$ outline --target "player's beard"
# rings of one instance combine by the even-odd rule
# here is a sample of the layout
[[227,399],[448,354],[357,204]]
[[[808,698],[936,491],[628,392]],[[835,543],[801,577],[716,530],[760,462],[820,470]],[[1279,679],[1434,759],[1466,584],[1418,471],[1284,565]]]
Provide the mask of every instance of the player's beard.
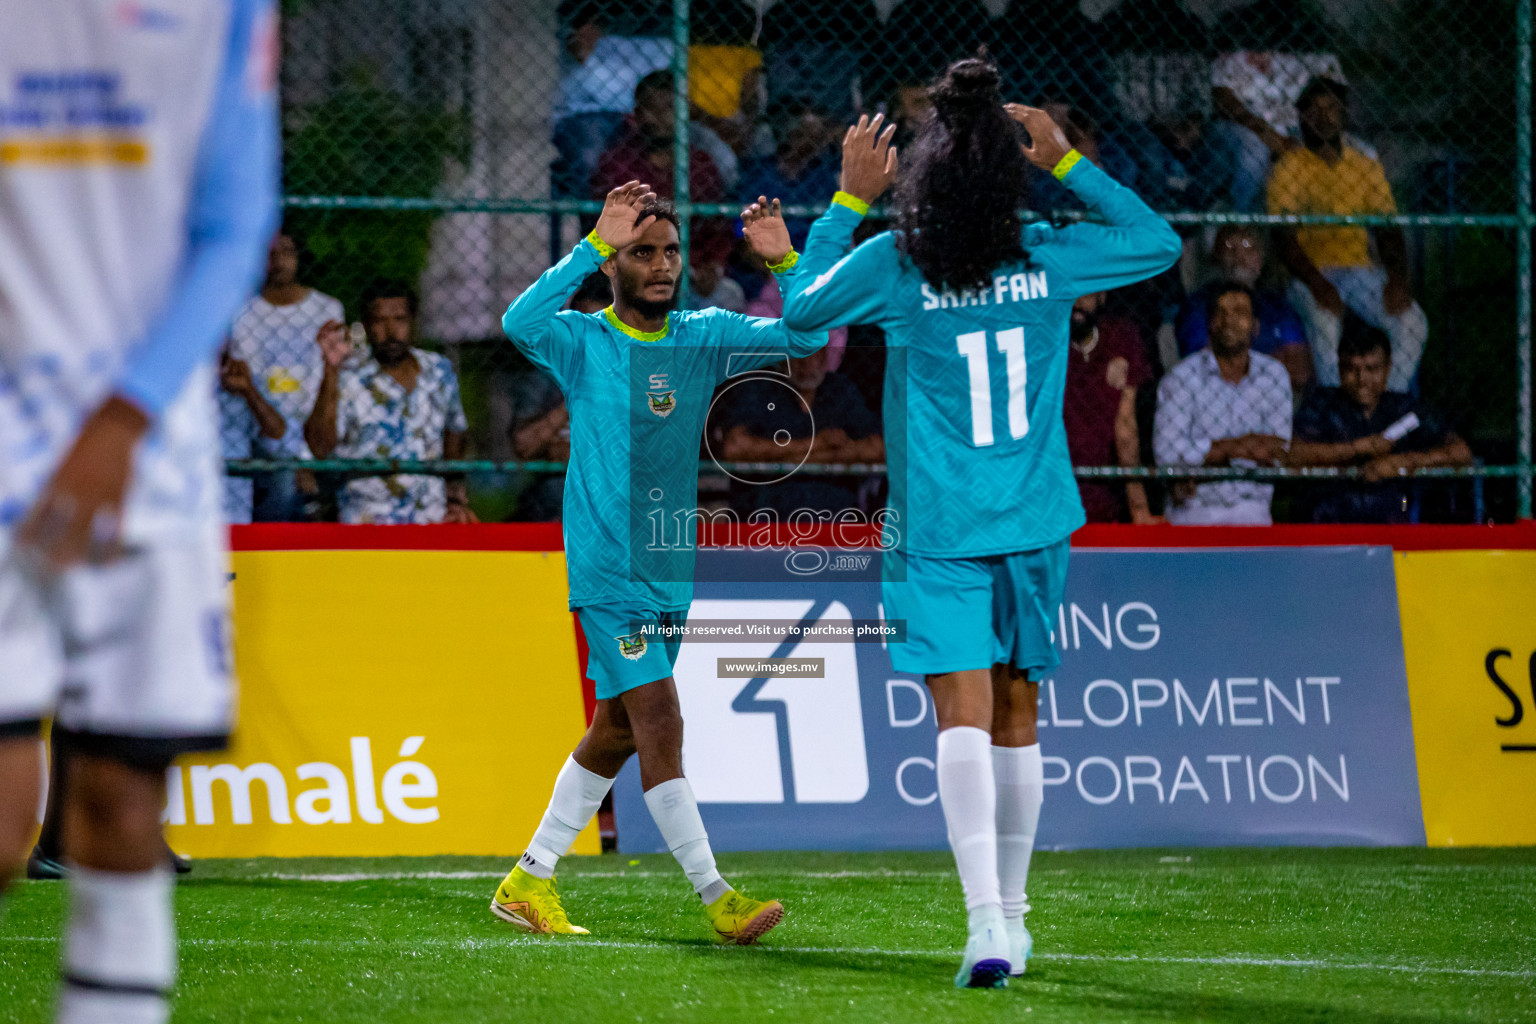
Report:
[[648,319],[658,319],[664,317],[675,308],[677,293],[675,289],[667,300],[651,300],[638,296],[631,296],[627,298],[627,305],[642,316]]

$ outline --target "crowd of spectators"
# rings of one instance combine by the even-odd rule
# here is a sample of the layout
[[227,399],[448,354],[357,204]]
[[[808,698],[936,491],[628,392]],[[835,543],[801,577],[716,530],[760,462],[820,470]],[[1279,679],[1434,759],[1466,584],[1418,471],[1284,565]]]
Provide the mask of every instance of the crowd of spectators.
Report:
[[[779,0],[764,18],[740,0],[697,0],[688,55],[688,123],[678,127],[670,25],[661,6],[586,1],[561,4],[562,69],[553,121],[552,194],[593,199],[634,178],[671,197],[683,130],[691,201],[735,205],[771,195],[789,206],[822,204],[837,186],[837,143],[847,121],[861,111],[884,111],[907,143],[932,111],[924,83],[950,59],[987,47],[1015,96],[1049,109],[1079,151],[1160,210],[1380,216],[1398,209],[1386,171],[1372,143],[1351,131],[1348,74],[1309,4],[1259,0],[1231,10],[1211,29],[1170,0],[1120,5],[1101,21],[1089,21],[1075,0],[1015,0],[995,19],[978,0],[899,0],[883,21],[871,3]],[[1065,423],[1072,460],[1079,466],[1362,466],[1364,482],[1297,486],[1283,514],[1322,521],[1395,521],[1413,517],[1418,485],[1400,471],[1472,462],[1471,450],[1415,396],[1429,323],[1410,286],[1408,245],[1399,227],[1334,224],[1271,229],[1236,223],[1187,231],[1185,260],[1162,278],[1115,294],[1083,296],[1072,309]],[[466,451],[466,425],[452,365],[414,345],[415,296],[400,285],[370,292],[359,307],[366,348],[340,327],[341,303],[299,284],[296,239],[279,236],[265,287],[237,322],[221,371],[228,457],[451,458]],[[865,380],[881,338],[836,331],[825,353],[791,362],[787,379],[745,381],[721,399],[709,425],[709,453],[729,462],[879,463],[883,458],[879,388]],[[231,517],[271,519],[323,516],[330,501],[344,522],[419,522],[468,517],[463,480],[402,476],[331,480],[300,472],[230,481]],[[1130,482],[1104,478],[1080,482],[1091,522],[1268,523],[1276,487],[1258,480]],[[775,282],[728,217],[692,220],[689,305],[776,317],[783,306]],[[519,460],[563,463],[570,448],[566,407],[554,384],[530,368],[513,378],[505,449]],[[868,475],[801,475],[770,486],[730,485],[720,500],[740,509],[873,507],[882,497]],[[547,473],[525,477],[514,515],[533,520],[559,517],[561,478]],[[1076,200],[1050,176],[1034,170],[1025,202],[1041,213],[1070,212]],[[592,313],[611,302],[606,279],[594,274],[571,304]],[[793,244],[803,248],[811,217],[788,217]]]
[[[272,240],[264,286],[237,317],[220,364],[221,435],[226,459],[461,459],[467,451],[468,424],[461,402],[456,371],[445,356],[415,346],[418,297],[404,282],[376,281],[363,291],[359,303],[365,346],[358,346],[343,319],[341,302],[302,284],[298,278],[299,239],[285,229]],[[431,475],[348,475],[344,480],[303,471],[283,471],[227,480],[224,509],[230,522],[289,521],[326,517],[325,505],[343,523],[407,524],[474,521],[463,480]]]

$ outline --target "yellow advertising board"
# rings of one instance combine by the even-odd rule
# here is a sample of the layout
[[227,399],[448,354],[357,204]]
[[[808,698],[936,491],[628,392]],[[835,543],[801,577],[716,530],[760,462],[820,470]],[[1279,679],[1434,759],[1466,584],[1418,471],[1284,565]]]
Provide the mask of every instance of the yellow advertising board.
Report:
[[[235,659],[241,682],[240,718],[233,746],[225,753],[181,759],[170,776],[166,816],[171,846],[195,857],[436,855],[441,854],[517,855],[536,827],[557,772],[585,728],[575,638],[567,601],[564,553],[531,551],[306,550],[234,552]],[[597,853],[600,845],[594,824],[580,836],[573,852]]]
[[1430,846],[1536,844],[1536,551],[1439,551],[1396,554],[1397,583],[1426,835]]

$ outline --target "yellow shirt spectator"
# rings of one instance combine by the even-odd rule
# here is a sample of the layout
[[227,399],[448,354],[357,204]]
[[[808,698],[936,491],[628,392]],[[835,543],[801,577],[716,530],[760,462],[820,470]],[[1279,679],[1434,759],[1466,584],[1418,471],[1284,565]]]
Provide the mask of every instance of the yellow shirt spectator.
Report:
[[762,55],[757,49],[745,46],[694,45],[689,48],[689,95],[692,102],[706,114],[722,118],[732,117],[740,110],[742,82],[748,72],[762,66]]
[[[1300,148],[1286,153],[1274,167],[1268,186],[1267,207],[1270,214],[1300,213],[1334,215],[1392,214],[1398,212],[1380,162],[1345,144],[1341,158],[1332,165],[1310,149]],[[1362,267],[1371,265],[1367,228],[1353,226],[1301,226],[1296,229],[1297,242],[1316,267]]]

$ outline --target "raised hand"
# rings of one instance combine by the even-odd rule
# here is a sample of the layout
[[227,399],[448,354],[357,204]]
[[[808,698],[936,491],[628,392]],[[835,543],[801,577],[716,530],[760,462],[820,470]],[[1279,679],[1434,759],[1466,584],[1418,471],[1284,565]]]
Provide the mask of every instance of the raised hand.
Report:
[[1346,306],[1336,286],[1319,274],[1317,280],[1308,285],[1309,290],[1318,306],[1337,317],[1342,318],[1346,311]]
[[594,230],[599,239],[618,250],[634,243],[655,220],[655,216],[649,216],[637,223],[640,210],[648,203],[655,200],[656,196],[649,186],[638,181],[630,181],[610,191],[606,197],[604,206]]
[[339,369],[351,354],[352,350],[346,324],[332,319],[321,326],[316,336],[316,343],[320,347],[325,366],[331,369]]
[[1413,301],[1410,289],[1406,281],[1389,275],[1382,292],[1384,310],[1390,316],[1396,316],[1404,312],[1412,305]]
[[221,357],[219,369],[221,387],[230,394],[243,397],[252,392],[255,387],[249,365],[246,361],[233,358],[226,351]]
[[1020,146],[1026,158],[1036,166],[1049,172],[1053,170],[1072,149],[1066,135],[1049,113],[1044,110],[1021,104],[1005,104],[1005,110],[1014,121],[1022,125],[1030,135],[1032,145]]
[[858,122],[848,129],[842,144],[842,163],[840,187],[842,191],[871,204],[889,187],[896,177],[898,165],[898,149],[890,144],[898,127],[893,123],[880,131],[883,115],[878,113],[872,118],[862,114]]
[[771,265],[779,264],[786,258],[793,247],[786,224],[782,217],[780,200],[776,198],[771,201],[765,196],[760,196],[757,201],[744,208],[740,216],[744,227],[743,234],[754,252]]

